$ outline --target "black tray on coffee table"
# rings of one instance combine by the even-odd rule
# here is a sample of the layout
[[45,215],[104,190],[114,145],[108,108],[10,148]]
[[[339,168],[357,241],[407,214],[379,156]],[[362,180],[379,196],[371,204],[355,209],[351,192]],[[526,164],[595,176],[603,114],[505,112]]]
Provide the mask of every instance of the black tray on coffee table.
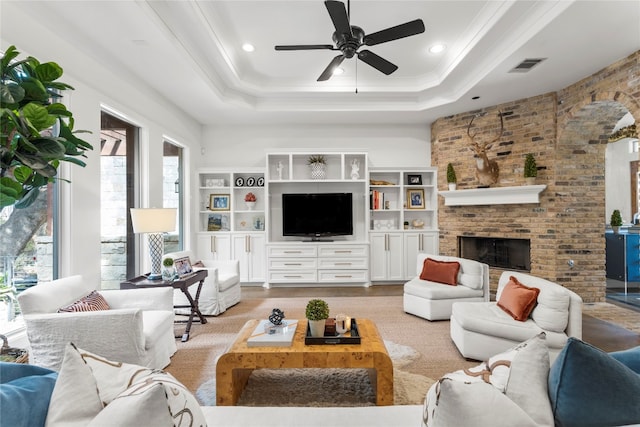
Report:
[[361,338],[357,324],[356,319],[351,319],[351,330],[343,334],[336,333],[332,335],[326,335],[323,337],[312,337],[309,325],[308,323],[305,338],[305,345],[328,345],[351,344],[361,344]]

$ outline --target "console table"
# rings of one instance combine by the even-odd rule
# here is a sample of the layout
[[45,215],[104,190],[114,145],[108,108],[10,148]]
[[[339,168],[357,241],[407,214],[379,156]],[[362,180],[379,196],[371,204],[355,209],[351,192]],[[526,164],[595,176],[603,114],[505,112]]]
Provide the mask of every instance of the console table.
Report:
[[[157,280],[148,280],[145,275],[134,278],[120,283],[120,289],[152,288],[155,287],[170,287],[181,290],[188,300],[190,305],[174,305],[174,308],[190,308],[190,312],[188,320],[176,320],[175,323],[186,323],[186,327],[181,339],[182,343],[188,341],[191,327],[196,315],[200,324],[206,324],[207,320],[201,313],[198,306],[200,293],[205,279],[208,275],[208,270],[199,270],[188,276],[171,281]],[[195,284],[199,284],[194,299],[191,295],[187,288]]]

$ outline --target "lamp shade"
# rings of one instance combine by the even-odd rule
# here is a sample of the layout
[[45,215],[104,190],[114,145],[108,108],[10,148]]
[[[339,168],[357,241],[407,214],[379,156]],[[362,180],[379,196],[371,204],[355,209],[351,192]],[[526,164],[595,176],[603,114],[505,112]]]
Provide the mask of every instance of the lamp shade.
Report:
[[133,229],[134,233],[152,233],[173,232],[176,228],[177,208],[130,208]]

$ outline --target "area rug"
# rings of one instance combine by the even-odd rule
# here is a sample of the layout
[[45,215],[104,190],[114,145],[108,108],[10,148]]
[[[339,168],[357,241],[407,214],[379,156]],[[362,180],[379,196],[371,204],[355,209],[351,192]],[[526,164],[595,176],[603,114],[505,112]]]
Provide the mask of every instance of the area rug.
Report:
[[[238,402],[239,406],[375,406],[375,395],[366,369],[314,369],[263,369],[255,370],[250,377],[246,387]],[[398,405],[421,404],[428,389],[435,381],[429,378],[401,370],[420,357],[420,353],[410,347],[394,343],[390,341],[384,341],[394,367],[394,403]],[[196,397],[202,405],[212,406],[216,405],[215,388],[215,377],[202,384],[195,393]]]

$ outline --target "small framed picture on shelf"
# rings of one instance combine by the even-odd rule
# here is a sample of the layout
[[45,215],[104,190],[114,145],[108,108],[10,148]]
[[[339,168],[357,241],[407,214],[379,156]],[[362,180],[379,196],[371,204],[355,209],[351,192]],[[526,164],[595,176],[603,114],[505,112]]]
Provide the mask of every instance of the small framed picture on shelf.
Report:
[[229,219],[228,215],[218,214],[209,214],[208,218],[207,227],[207,231],[230,231],[229,223]]
[[407,190],[407,209],[425,209],[424,190],[422,189],[414,189],[412,190]]
[[407,174],[407,184],[410,185],[422,185],[422,176],[420,175],[413,175],[409,174],[408,176]]
[[227,194],[211,194],[209,202],[209,209],[213,211],[230,211],[230,196]]

